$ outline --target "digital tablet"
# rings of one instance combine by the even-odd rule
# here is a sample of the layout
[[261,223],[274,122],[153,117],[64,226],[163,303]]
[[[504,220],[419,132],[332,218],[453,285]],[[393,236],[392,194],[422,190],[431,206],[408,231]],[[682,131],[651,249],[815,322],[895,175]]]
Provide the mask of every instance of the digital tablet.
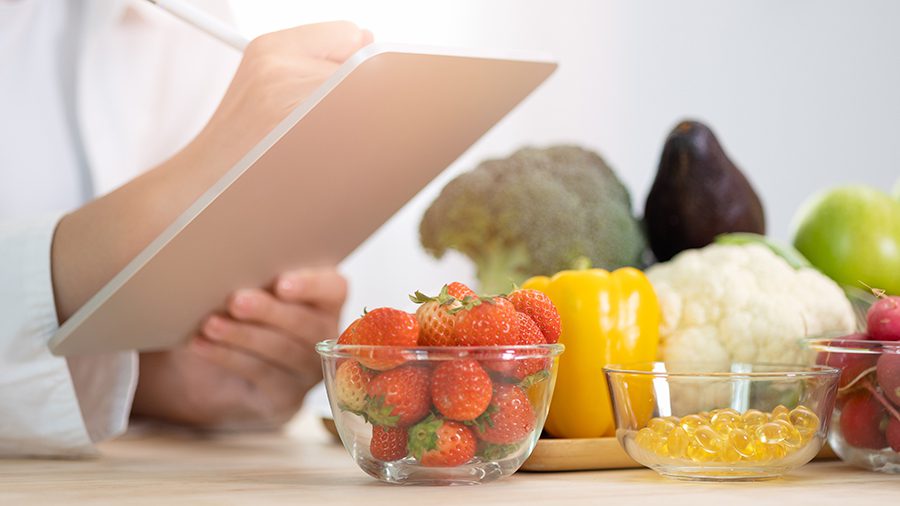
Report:
[[181,343],[197,333],[201,322],[211,313],[223,310],[228,295],[240,288],[270,286],[279,272],[306,266],[337,265],[471,145],[543,82],[557,67],[550,59],[489,56],[475,52],[375,44],[360,50],[123,269],[59,328],[49,345],[56,356],[124,350],[162,350]]

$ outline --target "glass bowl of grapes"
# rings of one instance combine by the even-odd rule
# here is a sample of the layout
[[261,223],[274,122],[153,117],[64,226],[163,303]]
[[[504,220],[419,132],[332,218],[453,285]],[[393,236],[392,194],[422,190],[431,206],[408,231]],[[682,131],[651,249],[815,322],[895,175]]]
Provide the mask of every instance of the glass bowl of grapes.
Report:
[[837,368],[841,370],[829,444],[841,459],[853,465],[875,471],[900,474],[900,297],[881,295],[868,310],[864,331],[844,336],[816,338],[809,341],[811,348],[816,351],[816,363]]

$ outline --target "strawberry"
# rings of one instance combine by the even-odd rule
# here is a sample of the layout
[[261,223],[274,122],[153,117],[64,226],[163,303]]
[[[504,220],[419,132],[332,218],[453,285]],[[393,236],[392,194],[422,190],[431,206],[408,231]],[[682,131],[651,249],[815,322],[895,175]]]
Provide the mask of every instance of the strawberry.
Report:
[[459,307],[460,303],[448,293],[448,285],[444,285],[439,295],[435,297],[428,296],[418,291],[409,297],[413,302],[421,304],[415,313],[419,328],[418,346],[454,346],[452,334],[456,319],[452,312],[453,308]]
[[545,343],[552,344],[558,342],[561,331],[561,320],[557,309],[548,296],[540,291],[528,289],[520,289],[512,292],[508,297],[517,311],[527,314],[537,325],[540,329],[545,339]]
[[364,369],[356,360],[345,360],[337,367],[334,379],[334,390],[336,395],[338,406],[342,409],[354,412],[362,412],[365,408],[367,400],[366,396],[367,387],[374,374]]
[[388,427],[375,425],[372,430],[372,436],[370,444],[370,453],[374,458],[384,462],[388,462],[398,460],[406,457],[408,453],[407,446],[408,435],[406,428],[396,427]]
[[349,325],[339,337],[337,341],[338,344],[347,344],[349,345],[356,344],[356,330],[362,318],[358,318]]
[[480,298],[468,301],[456,313],[456,321],[453,331],[453,337],[457,346],[489,346],[512,345],[516,343],[518,336],[518,323],[515,309],[511,302],[502,297],[493,297],[491,298]]
[[531,433],[535,426],[535,414],[527,396],[519,386],[510,384],[496,384],[494,388],[493,397],[490,405],[485,413],[474,422],[475,433],[483,442],[498,445],[505,445],[520,442]]
[[478,297],[477,293],[470,288],[466,285],[460,282],[451,282],[447,287],[448,294],[452,297],[462,301],[467,297],[474,299]]
[[[350,333],[349,344],[376,346],[411,347],[416,345],[419,333],[418,324],[414,315],[392,308],[378,308],[366,313],[355,325],[351,325],[352,329],[348,329],[344,334]],[[359,361],[365,366],[371,369],[382,371],[396,367],[404,362],[397,351],[389,349],[383,350],[367,349],[356,351],[360,356]]]
[[423,367],[409,364],[383,372],[374,377],[368,384],[367,392],[369,399],[366,408],[367,419],[374,425],[381,425],[393,427],[408,427],[424,418],[428,414],[431,404],[430,386],[431,380],[431,371]]
[[[490,360],[483,363],[484,367],[521,382],[527,377],[549,368],[549,360],[541,358]],[[517,313],[519,331],[517,345],[532,345],[545,344],[544,336],[535,322],[523,312]]]
[[473,420],[483,413],[490,403],[492,395],[492,383],[490,377],[476,360],[468,359],[443,362],[434,369],[432,377],[431,388],[432,401],[436,409],[446,418],[459,421],[466,421]]
[[410,428],[408,445],[411,454],[418,460],[421,465],[429,467],[451,467],[458,466],[467,462],[474,457],[477,445],[477,441],[471,429],[460,422],[439,419],[431,415],[426,419]]

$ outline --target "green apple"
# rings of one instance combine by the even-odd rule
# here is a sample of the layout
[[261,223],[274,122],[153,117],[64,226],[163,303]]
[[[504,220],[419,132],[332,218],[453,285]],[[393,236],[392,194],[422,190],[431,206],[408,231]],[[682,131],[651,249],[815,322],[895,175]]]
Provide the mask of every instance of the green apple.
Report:
[[900,202],[881,191],[865,186],[845,186],[829,190],[815,196],[801,208],[797,221],[798,225],[793,245],[817,268],[840,284],[859,287],[866,286],[882,289],[893,294],[900,294]]

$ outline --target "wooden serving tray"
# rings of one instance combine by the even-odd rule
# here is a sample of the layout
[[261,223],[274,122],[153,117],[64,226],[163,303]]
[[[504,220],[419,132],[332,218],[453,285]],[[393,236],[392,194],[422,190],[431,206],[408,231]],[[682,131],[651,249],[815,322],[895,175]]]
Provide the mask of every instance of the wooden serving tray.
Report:
[[[533,452],[520,469],[526,471],[544,472],[553,471],[566,471],[635,468],[643,467],[628,456],[615,437],[605,437],[603,438],[569,439],[555,439],[543,438],[539,440]],[[826,443],[815,459],[835,459],[836,455]]]
[[[602,438],[564,439],[541,438],[530,456],[521,467],[521,471],[546,472],[592,470],[638,468],[643,467],[626,454],[615,437],[606,437]],[[817,456],[815,460],[829,460],[838,458],[827,443]],[[332,419],[322,418],[323,426],[339,441],[337,431]]]

